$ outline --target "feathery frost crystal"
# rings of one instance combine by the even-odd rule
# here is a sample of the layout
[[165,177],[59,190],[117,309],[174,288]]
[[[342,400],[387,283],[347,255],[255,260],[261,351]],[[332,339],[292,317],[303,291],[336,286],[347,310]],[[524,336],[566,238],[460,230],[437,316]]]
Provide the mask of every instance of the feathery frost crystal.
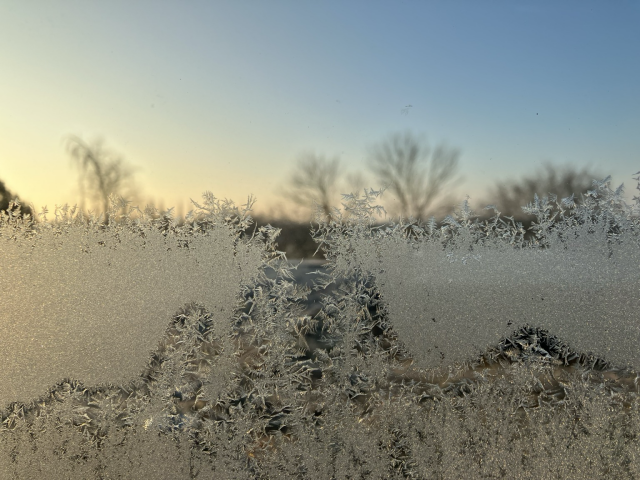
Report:
[[319,227],[311,231],[328,263],[315,274],[314,294],[321,297],[320,311],[312,316],[305,307],[310,290],[300,284],[298,267],[276,249],[278,229],[252,226],[252,198],[241,209],[208,193],[182,226],[174,221],[170,211],[139,210],[115,198],[108,219],[87,217],[69,208],[55,209],[55,219],[22,217],[16,204],[0,216],[0,421],[0,477],[10,479],[206,478],[245,479],[292,478],[640,478],[640,424],[639,379],[640,199],[633,205],[624,204],[621,187],[612,191],[606,178],[583,198],[535,197],[523,210],[537,218],[530,232],[495,210],[491,219],[480,222],[466,201],[442,222],[406,220],[381,222],[376,190],[344,196],[343,208],[328,219],[319,211]]

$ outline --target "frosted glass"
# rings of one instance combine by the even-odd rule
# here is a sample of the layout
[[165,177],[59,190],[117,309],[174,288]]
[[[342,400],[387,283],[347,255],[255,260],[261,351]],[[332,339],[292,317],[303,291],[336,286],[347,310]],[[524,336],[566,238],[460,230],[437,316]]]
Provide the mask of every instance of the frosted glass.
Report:
[[[1,388],[0,477],[13,479],[202,478],[636,478],[640,473],[638,362],[639,207],[626,205],[604,180],[580,202],[536,197],[525,209],[537,217],[533,241],[525,241],[522,227],[498,216],[479,224],[465,201],[444,223],[405,221],[380,223],[376,201],[381,191],[345,196],[345,210],[310,232],[328,259],[315,273],[286,260],[277,250],[277,230],[269,226],[254,228],[249,213],[208,194],[183,226],[176,225],[168,214],[126,212],[108,224],[62,212],[55,221],[32,223],[26,218],[4,213],[0,225]],[[314,295],[299,276],[314,273]],[[321,303],[309,308],[310,297]]]

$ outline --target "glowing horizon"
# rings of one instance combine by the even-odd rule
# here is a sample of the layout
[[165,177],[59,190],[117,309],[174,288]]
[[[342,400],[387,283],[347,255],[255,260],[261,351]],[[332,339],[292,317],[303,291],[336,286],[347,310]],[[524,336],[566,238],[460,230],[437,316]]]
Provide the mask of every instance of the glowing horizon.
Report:
[[[544,162],[590,169],[613,177],[612,186],[624,183],[630,199],[634,186],[631,176],[640,169],[636,155],[640,148],[637,86],[640,76],[639,6],[632,4],[609,7],[595,2],[484,4],[474,2],[411,4],[339,2],[317,5],[285,1],[274,3],[158,4],[152,3],[55,5],[44,2],[0,6],[0,52],[7,75],[0,81],[0,178],[11,191],[36,207],[79,203],[78,176],[64,147],[64,138],[72,133],[90,141],[103,137],[105,145],[135,167],[140,205],[152,202],[185,211],[205,190],[242,205],[250,194],[257,198],[256,213],[292,212],[290,202],[279,195],[299,155],[310,151],[341,158],[346,172],[367,172],[367,148],[395,132],[409,131],[425,135],[433,147],[442,143],[461,149],[459,173],[466,178],[454,193],[460,201],[468,194],[476,202],[496,180],[514,180],[534,173]],[[369,173],[367,187],[380,187]]]

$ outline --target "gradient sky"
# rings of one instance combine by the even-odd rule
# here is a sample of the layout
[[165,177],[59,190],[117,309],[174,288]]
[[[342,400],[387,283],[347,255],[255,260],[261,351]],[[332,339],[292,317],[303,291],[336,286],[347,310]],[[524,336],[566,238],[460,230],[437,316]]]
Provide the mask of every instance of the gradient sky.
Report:
[[37,207],[79,202],[77,174],[65,149],[63,138],[71,133],[90,141],[98,137],[137,168],[136,180],[143,199],[180,207],[207,190],[242,204],[250,193],[258,197],[257,212],[275,208],[297,157],[307,151],[339,156],[349,171],[366,171],[367,148],[392,133],[409,129],[436,144],[443,142],[461,149],[460,173],[467,179],[458,189],[461,200],[468,193],[474,199],[496,181],[532,174],[546,161],[584,167],[612,175],[615,186],[624,181],[629,199],[636,188],[631,176],[640,169],[640,3],[620,1],[442,1],[188,1],[1,1],[0,11],[0,177],[9,189]]

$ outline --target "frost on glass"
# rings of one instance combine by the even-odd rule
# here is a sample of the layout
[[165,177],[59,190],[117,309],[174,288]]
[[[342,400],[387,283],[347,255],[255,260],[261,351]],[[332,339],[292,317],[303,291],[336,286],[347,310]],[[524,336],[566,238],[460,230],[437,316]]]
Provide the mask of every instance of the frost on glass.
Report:
[[248,214],[251,202],[242,210],[209,195],[182,227],[174,223],[169,212],[138,212],[116,203],[107,223],[61,210],[54,220],[34,223],[9,211],[0,227],[2,360],[10,371],[3,372],[0,438],[0,471],[7,478],[158,478],[291,479],[418,478],[640,478],[638,375],[639,200],[631,207],[604,180],[582,199],[535,198],[525,209],[536,217],[530,241],[521,225],[497,213],[487,222],[477,222],[466,202],[444,222],[377,222],[379,192],[345,196],[344,208],[311,232],[329,262],[315,273],[315,296],[321,298],[320,310],[307,308],[308,289],[300,283],[296,264],[277,251],[277,229],[254,226]]
[[[0,331],[2,360],[0,398],[2,413],[0,471],[14,478],[109,478],[113,474],[136,478],[189,475],[190,450],[175,449],[175,442],[158,440],[158,435],[188,434],[232,389],[241,387],[233,370],[242,364],[234,357],[244,349],[238,326],[246,316],[241,309],[255,300],[248,297],[279,291],[275,280],[266,279],[265,269],[275,270],[281,286],[286,270],[273,242],[277,232],[269,226],[251,230],[251,198],[243,210],[207,194],[182,227],[172,220],[171,212],[138,211],[123,201],[114,203],[108,219],[88,217],[67,208],[57,209],[53,220],[47,221],[45,209],[39,222],[19,215],[19,206],[14,204],[0,219],[0,309],[2,316]],[[287,304],[286,295],[278,295],[273,307]]]
[[156,224],[161,220],[130,219],[132,211],[126,211],[106,225],[68,212],[58,212],[56,222],[28,224],[5,218],[0,239],[0,256],[3,265],[0,271],[1,305],[4,321],[0,326],[0,336],[3,340],[0,402],[25,401],[44,393],[43,387],[67,377],[80,379],[89,384],[111,383],[118,384],[129,381],[141,372],[164,332],[170,319],[179,306],[196,302],[211,310],[216,322],[221,323],[232,314],[240,285],[257,276],[262,253],[255,247],[239,241],[231,228],[212,228],[201,234],[191,235],[188,231],[192,226],[177,229],[168,224],[164,230]]
[[550,331],[579,351],[587,352],[618,365],[640,367],[640,326],[635,320],[640,304],[640,254],[638,239],[640,222],[623,203],[618,192],[611,192],[604,183],[596,183],[594,189],[579,207],[572,197],[559,201],[553,197],[537,198],[523,210],[536,216],[534,241],[525,243],[523,228],[499,217],[499,212],[485,223],[475,222],[467,201],[437,229],[433,225],[399,224],[360,231],[340,241],[335,267],[340,272],[356,268],[373,276],[387,307],[390,321],[417,364],[424,367],[435,367],[473,359],[516,329],[528,325]]
[[342,356],[334,355],[333,370],[351,382],[345,385],[361,424],[373,424],[372,437],[360,445],[378,446],[378,455],[388,455],[387,474],[413,478],[637,478],[640,473],[638,397],[640,328],[637,315],[640,305],[639,198],[633,206],[622,200],[622,187],[611,191],[608,179],[593,182],[593,188],[583,199],[536,196],[524,211],[535,216],[532,240],[526,240],[523,226],[496,211],[489,221],[478,222],[466,201],[441,223],[409,220],[379,224],[377,198],[383,192],[365,191],[363,195],[346,195],[343,211],[334,213],[334,222],[323,222],[314,234],[327,253],[331,269],[322,282],[342,285],[336,295],[327,299],[323,313],[335,312],[327,331],[340,332]]

